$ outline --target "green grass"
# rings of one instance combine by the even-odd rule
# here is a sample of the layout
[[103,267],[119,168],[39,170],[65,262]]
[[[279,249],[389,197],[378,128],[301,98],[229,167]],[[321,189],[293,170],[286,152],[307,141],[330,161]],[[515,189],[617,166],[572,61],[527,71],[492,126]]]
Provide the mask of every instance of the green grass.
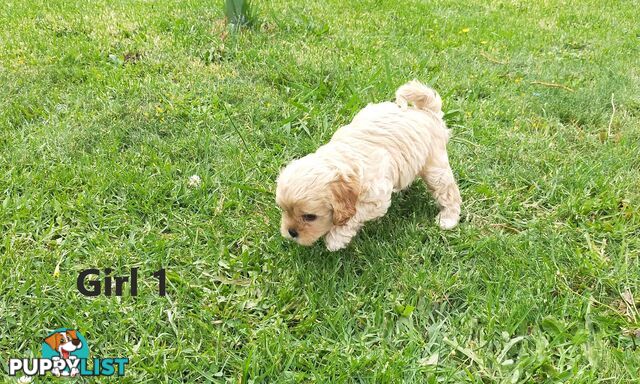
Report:
[[[231,34],[225,25],[221,0],[110,1],[8,0],[0,8],[0,361],[5,368],[9,357],[38,356],[41,338],[57,327],[78,328],[88,338],[93,356],[130,356],[126,382],[414,382],[635,383],[639,370],[640,288],[640,29],[635,1],[518,2],[508,1],[362,1],[252,2],[261,24],[252,30]],[[367,103],[392,99],[395,88],[414,77],[429,83],[442,93],[454,136],[448,148],[464,200],[463,221],[458,229],[442,233],[433,222],[437,209],[420,182],[396,196],[389,214],[368,224],[345,252],[328,253],[321,244],[305,249],[283,241],[278,232],[279,213],[274,203],[274,181],[281,166],[312,151]],[[79,271],[90,267],[141,270],[139,296],[85,298],[74,288]],[[168,270],[168,297],[158,297],[149,274],[162,266]],[[187,179],[196,173],[203,179],[200,187],[190,188]]]

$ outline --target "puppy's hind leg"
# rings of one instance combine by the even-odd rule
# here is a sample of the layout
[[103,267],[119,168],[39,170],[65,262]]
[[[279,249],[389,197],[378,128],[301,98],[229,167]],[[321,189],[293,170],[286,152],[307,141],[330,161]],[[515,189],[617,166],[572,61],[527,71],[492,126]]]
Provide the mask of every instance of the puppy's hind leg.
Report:
[[459,223],[461,208],[461,198],[460,193],[448,160],[446,150],[436,153],[429,158],[420,173],[427,186],[440,208],[440,212],[435,219],[441,229],[447,230],[455,227]]

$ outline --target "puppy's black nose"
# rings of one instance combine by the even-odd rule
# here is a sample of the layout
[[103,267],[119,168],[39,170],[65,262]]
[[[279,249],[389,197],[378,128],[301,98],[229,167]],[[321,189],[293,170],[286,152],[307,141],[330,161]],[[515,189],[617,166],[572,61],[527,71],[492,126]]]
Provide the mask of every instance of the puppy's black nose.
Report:
[[78,339],[72,339],[72,344],[76,346],[77,346],[82,342]]
[[289,230],[288,228],[288,233],[294,238],[296,238],[298,236],[298,232],[295,229],[291,228]]

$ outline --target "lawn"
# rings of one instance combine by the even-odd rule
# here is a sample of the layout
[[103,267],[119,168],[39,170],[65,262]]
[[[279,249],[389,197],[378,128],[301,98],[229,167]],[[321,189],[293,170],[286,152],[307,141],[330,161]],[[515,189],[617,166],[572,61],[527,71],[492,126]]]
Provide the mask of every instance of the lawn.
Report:
[[[105,1],[75,0],[6,0],[0,9],[0,361],[5,369],[9,357],[39,356],[41,339],[58,327],[78,328],[89,341],[92,356],[130,357],[124,382],[275,382],[556,383],[636,383],[640,369],[640,144],[640,28],[637,1],[369,1],[256,1],[257,25],[235,34],[225,26],[222,0]],[[314,150],[369,102],[391,100],[397,87],[413,77],[429,83],[443,95],[446,119],[454,134],[448,150],[463,198],[463,220],[457,229],[443,233],[434,222],[437,209],[421,182],[396,195],[388,215],[367,225],[346,250],[330,254],[321,243],[306,249],[281,239],[278,229],[280,214],[274,202],[275,178],[285,164]],[[111,268],[122,276],[135,266],[140,269],[138,296],[85,298],[76,288],[76,276],[86,268]],[[151,274],[160,268],[167,270],[167,296],[160,297]],[[189,183],[190,176],[199,175],[202,183]]]

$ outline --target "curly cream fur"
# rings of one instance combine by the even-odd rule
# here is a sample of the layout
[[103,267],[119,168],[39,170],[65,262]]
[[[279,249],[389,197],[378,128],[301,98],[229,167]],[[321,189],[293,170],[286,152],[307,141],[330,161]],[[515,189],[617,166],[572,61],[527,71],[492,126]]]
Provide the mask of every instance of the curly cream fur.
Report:
[[[446,149],[449,133],[442,118],[442,101],[437,92],[415,80],[402,86],[396,91],[396,103],[388,102],[368,105],[356,115],[351,123],[337,130],[329,143],[322,146],[315,152],[292,162],[282,170],[277,182],[276,201],[283,211],[281,226],[282,235],[303,245],[311,245],[323,235],[328,249],[333,251],[346,247],[365,222],[384,216],[391,203],[392,193],[407,188],[418,176],[423,179],[441,209],[436,220],[442,229],[451,229],[459,223],[461,197],[450,166]],[[310,220],[305,215],[314,215],[318,218]]]

